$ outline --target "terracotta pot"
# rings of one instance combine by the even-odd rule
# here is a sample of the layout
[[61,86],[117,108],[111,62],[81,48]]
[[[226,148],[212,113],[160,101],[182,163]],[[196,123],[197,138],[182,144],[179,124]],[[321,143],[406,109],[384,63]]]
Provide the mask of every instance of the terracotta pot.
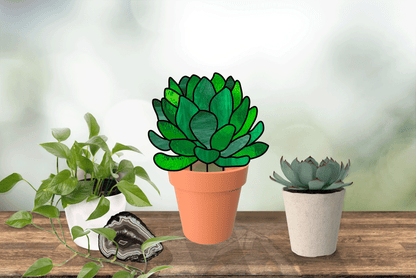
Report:
[[283,188],[283,195],[287,222],[291,246],[291,250],[299,256],[310,257],[324,256],[333,254],[336,250],[339,229],[345,192],[344,187],[342,190],[328,193],[315,193],[315,194],[301,193],[303,191],[291,192]]
[[180,171],[169,171],[169,177],[170,183],[174,186],[184,235],[191,241],[200,244],[214,244],[222,242],[226,240],[231,236],[233,229],[239,200],[241,188],[246,182],[248,169],[248,165],[241,167],[230,167],[221,172],[196,172],[192,171],[188,168]]

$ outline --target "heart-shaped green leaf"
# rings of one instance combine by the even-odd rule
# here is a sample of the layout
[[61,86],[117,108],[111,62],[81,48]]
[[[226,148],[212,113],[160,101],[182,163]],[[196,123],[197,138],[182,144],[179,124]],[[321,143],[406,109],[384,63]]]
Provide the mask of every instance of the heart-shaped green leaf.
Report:
[[195,138],[192,133],[190,129],[190,122],[192,118],[199,110],[197,106],[191,101],[185,97],[181,96],[179,101],[179,105],[178,110],[176,116],[176,121],[177,125],[181,131],[185,134],[187,138],[191,140],[195,140]]
[[[71,172],[67,169],[60,171],[57,175],[53,177],[52,181],[50,183],[49,187],[49,191],[54,192],[52,189],[57,185],[60,184],[64,181],[70,178],[71,176]],[[56,194],[55,192],[54,194]]]
[[70,151],[68,147],[65,144],[57,142],[52,142],[48,143],[43,143],[39,145],[41,146],[50,153],[60,158],[69,158]]
[[198,140],[200,142],[207,148],[211,148],[210,141],[212,136],[215,132],[217,128],[217,120],[215,115],[207,111],[200,111],[192,117],[190,124],[191,130],[193,134]]
[[232,112],[232,98],[230,90],[228,88],[224,88],[224,89],[214,96],[210,104],[210,111],[217,117],[218,121],[218,128],[220,128],[229,123]]
[[211,150],[204,149],[200,147],[196,147],[195,150],[195,154],[198,159],[204,163],[208,164],[213,162],[217,160],[220,155],[220,152],[216,150],[210,149]]
[[175,152],[177,154],[187,156],[195,156],[194,149],[197,146],[192,141],[185,139],[175,139],[170,142],[170,147],[174,153]]
[[84,118],[87,123],[89,130],[89,139],[91,139],[93,137],[98,135],[100,130],[100,128],[95,118],[92,114],[88,113],[87,112],[84,116]]
[[54,174],[51,174],[48,179],[43,180],[42,183],[38,189],[35,196],[34,205],[35,208],[40,206],[44,204],[50,200],[53,194],[53,193],[47,190],[47,187],[48,189],[50,183],[55,176]]
[[116,236],[116,231],[110,228],[91,228],[90,230],[94,231],[94,232],[99,234],[107,238],[108,240],[113,241]]
[[186,91],[186,98],[192,101],[194,100],[194,94],[195,88],[199,82],[200,80],[200,78],[198,76],[194,75],[192,75],[187,84]]
[[5,223],[10,226],[16,228],[21,228],[32,223],[32,219],[33,217],[29,212],[25,211],[19,211],[15,213],[5,222]]
[[89,196],[86,201],[87,203],[100,198],[99,196],[93,194]]
[[163,138],[156,134],[154,131],[150,130],[149,129],[148,135],[149,141],[157,148],[161,150],[166,151],[170,150],[170,149],[169,145],[170,141]]
[[186,137],[176,126],[169,122],[163,121],[159,121],[158,124],[158,128],[161,133],[166,139],[170,140],[175,139],[179,139],[183,138],[186,139]]
[[59,176],[57,174],[52,180],[47,190],[57,195],[67,195],[74,191],[77,186],[77,179],[74,177],[70,177],[66,179],[64,179],[64,175]]
[[133,146],[120,144],[121,143],[116,143],[111,152],[113,154],[117,153],[116,152],[128,150],[129,151],[133,151],[139,153],[141,153],[138,149]]
[[187,167],[199,159],[195,158],[197,157],[176,156],[171,156],[161,153],[157,153],[154,157],[154,163],[160,168],[164,170],[173,171],[178,171],[183,169]]
[[126,198],[127,202],[131,205],[138,207],[152,206],[151,205],[149,201],[146,196],[140,188],[136,185],[123,180],[121,180],[117,185],[118,189],[123,193]]
[[160,101],[157,99],[153,99],[152,104],[158,120],[167,121],[167,119],[163,112],[162,107],[161,101]]
[[2,180],[0,182],[0,193],[4,193],[7,192],[13,188],[19,181],[23,180],[23,179],[21,175],[17,173],[13,173]]
[[203,77],[199,82],[196,87],[194,91],[194,97],[193,102],[194,100],[195,105],[197,105],[200,110],[209,110],[209,105],[211,100],[215,95],[215,90],[210,80],[205,77]]
[[24,273],[22,277],[34,277],[43,276],[49,273],[53,268],[53,263],[51,259],[49,258],[42,258],[38,260],[33,264],[33,265],[29,267],[27,271]]
[[218,73],[214,73],[213,77],[212,77],[211,81],[214,87],[216,92],[218,92],[222,90],[224,88],[225,84],[225,80],[222,75]]
[[139,167],[141,166],[136,166],[134,169],[135,175],[145,180],[151,184],[159,194],[160,196],[160,192],[156,185],[151,181],[147,173],[144,169],[145,168]]
[[78,226],[73,226],[71,229],[71,233],[74,241],[77,238],[87,235],[90,233],[90,230],[88,230],[84,231],[82,227]]
[[90,215],[86,221],[91,220],[99,218],[104,215],[109,211],[110,205],[110,201],[106,198],[103,196],[102,195],[95,209]]
[[85,264],[79,273],[77,277],[78,278],[91,278],[95,276],[99,271],[102,266],[97,264],[93,262],[89,262]]
[[131,161],[127,160],[122,160],[119,164],[118,169],[118,173],[123,173],[125,174],[121,180],[125,180],[129,182],[134,184],[135,182],[135,178],[134,167]]
[[94,183],[94,181],[78,181],[75,190],[69,194],[61,197],[63,198],[61,199],[63,208],[64,208],[69,204],[76,204],[81,202],[87,198],[92,194]]
[[42,215],[49,218],[59,218],[60,213],[58,208],[52,205],[43,205],[32,210],[32,212],[34,212]]
[[127,271],[121,270],[123,271],[119,271],[115,273],[112,277],[113,278],[134,278],[134,275],[131,273]]
[[83,170],[87,173],[88,173],[92,174],[94,169],[92,161],[86,157],[79,154],[76,158],[77,158],[77,164],[79,168]]
[[59,142],[65,141],[70,135],[71,132],[69,128],[52,128],[52,134],[55,139]]
[[211,148],[216,150],[221,151],[228,147],[235,131],[235,127],[232,125],[225,125],[214,133],[211,139]]
[[111,155],[111,152],[107,144],[102,136],[98,136],[98,135],[90,138],[85,144],[90,145],[91,147],[95,145],[100,147],[102,150]]

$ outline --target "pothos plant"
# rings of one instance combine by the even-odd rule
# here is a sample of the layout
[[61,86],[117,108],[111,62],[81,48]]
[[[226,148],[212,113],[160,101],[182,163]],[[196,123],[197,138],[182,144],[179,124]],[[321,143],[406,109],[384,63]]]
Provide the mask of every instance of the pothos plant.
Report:
[[[24,181],[36,191],[33,210],[31,212],[23,211],[16,212],[5,223],[14,228],[21,228],[27,225],[33,225],[39,229],[46,230],[33,223],[32,212],[48,217],[53,231],[45,230],[55,235],[69,249],[75,253],[71,258],[60,264],[54,264],[50,258],[42,258],[36,261],[26,272],[22,277],[32,277],[45,275],[51,271],[54,266],[61,266],[77,255],[81,256],[100,263],[90,262],[84,265],[77,277],[93,277],[103,266],[103,262],[110,262],[123,267],[128,271],[119,271],[112,277],[135,277],[138,273],[140,278],[147,277],[156,272],[172,266],[162,266],[156,267],[146,273],[147,262],[145,257],[145,266],[144,271],[115,261],[117,257],[118,245],[114,240],[116,236],[115,230],[108,228],[95,228],[83,230],[80,226],[72,226],[71,233],[73,239],[84,236],[88,237],[88,247],[89,243],[88,234],[92,231],[105,237],[116,244],[117,248],[116,254],[112,260],[91,257],[89,247],[87,254],[80,253],[72,248],[67,244],[59,217],[60,213],[57,207],[60,200],[64,208],[71,204],[76,204],[85,200],[88,202],[99,198],[96,208],[86,220],[98,219],[109,211],[110,203],[105,197],[114,194],[117,190],[124,194],[128,203],[136,207],[152,206],[143,192],[135,183],[135,177],[137,176],[147,181],[160,193],[157,187],[150,179],[146,171],[140,166],[134,167],[131,161],[123,160],[117,163],[112,158],[114,154],[121,156],[121,151],[132,151],[141,153],[137,148],[118,143],[110,150],[106,142],[108,137],[99,134],[100,128],[93,115],[86,113],[84,117],[89,129],[89,140],[84,143],[74,142],[70,149],[62,142],[69,138],[71,132],[69,128],[52,128],[52,135],[58,141],[40,144],[43,148],[56,157],[56,174],[52,174],[42,182],[38,189],[16,172],[0,181],[0,193],[9,192],[19,181]],[[142,251],[154,245],[165,241],[185,238],[181,237],[166,236],[152,238],[144,242],[141,247]],[[62,234],[62,238],[58,235],[53,222],[54,217],[58,221]],[[68,169],[59,170],[59,159],[65,159]],[[100,149],[104,152],[100,164],[95,156]],[[83,170],[84,176],[80,181],[77,177],[79,169]],[[61,196],[54,204],[55,195]]]
[[218,73],[214,73],[211,79],[205,77],[201,78],[195,75],[182,77],[178,84],[173,78],[169,78],[168,87],[164,92],[164,96],[161,100],[153,99],[153,107],[158,119],[157,127],[162,136],[157,135],[152,129],[148,133],[149,140],[157,149],[164,151],[171,151],[178,156],[172,156],[161,153],[157,153],[154,157],[155,164],[161,169],[171,171],[179,171],[191,165],[198,161],[206,164],[206,171],[208,172],[208,165],[212,163],[224,171],[224,167],[234,167],[247,165],[249,161],[262,155],[268,150],[268,144],[257,141],[264,131],[264,125],[261,120],[253,127],[258,111],[256,106],[250,108],[250,98],[247,96],[243,98],[241,84],[230,76],[226,79]]

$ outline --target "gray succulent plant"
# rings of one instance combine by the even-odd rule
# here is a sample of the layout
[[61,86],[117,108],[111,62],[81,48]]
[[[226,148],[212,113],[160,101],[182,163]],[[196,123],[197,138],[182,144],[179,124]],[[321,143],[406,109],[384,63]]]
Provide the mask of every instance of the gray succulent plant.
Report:
[[282,171],[289,181],[287,181],[280,176],[275,172],[270,177],[273,181],[277,182],[285,186],[289,189],[298,190],[329,190],[349,186],[354,182],[348,183],[341,182],[343,179],[348,176],[348,172],[350,168],[350,159],[345,167],[341,161],[341,166],[334,160],[328,157],[319,164],[315,159],[310,156],[303,161],[299,162],[297,158],[293,160],[290,165],[285,159],[284,161],[282,156],[280,163]]

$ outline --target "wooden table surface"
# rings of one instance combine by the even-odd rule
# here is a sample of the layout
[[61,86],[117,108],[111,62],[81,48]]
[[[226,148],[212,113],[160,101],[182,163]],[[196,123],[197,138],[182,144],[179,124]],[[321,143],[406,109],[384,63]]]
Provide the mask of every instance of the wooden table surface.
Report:
[[[158,272],[160,277],[202,277],[238,277],[256,275],[257,278],[277,276],[286,277],[337,276],[360,276],[364,275],[375,276],[416,276],[416,212],[343,212],[338,240],[337,251],[329,256],[313,258],[300,257],[291,251],[285,213],[281,212],[238,212],[232,236],[227,241],[214,245],[199,245],[186,239],[165,242],[163,252],[149,262],[147,270],[160,265],[170,265],[175,267]],[[0,277],[20,277],[38,258],[49,257],[56,264],[63,262],[73,254],[54,235],[36,228],[32,225],[19,229],[11,227],[3,223],[15,212],[0,212]],[[138,212],[132,212],[141,219],[156,236],[184,236],[178,212]],[[90,260],[78,256],[64,265],[53,269],[47,276],[77,276],[82,266]],[[96,277],[110,277],[116,272],[124,269],[119,266],[105,263]],[[76,246],[72,241],[64,213],[60,214],[67,240],[72,248],[85,253],[85,249]],[[34,213],[34,224],[50,230],[49,219]],[[143,269],[144,263],[127,263],[132,266]],[[92,251],[92,257],[103,258],[99,251]]]

